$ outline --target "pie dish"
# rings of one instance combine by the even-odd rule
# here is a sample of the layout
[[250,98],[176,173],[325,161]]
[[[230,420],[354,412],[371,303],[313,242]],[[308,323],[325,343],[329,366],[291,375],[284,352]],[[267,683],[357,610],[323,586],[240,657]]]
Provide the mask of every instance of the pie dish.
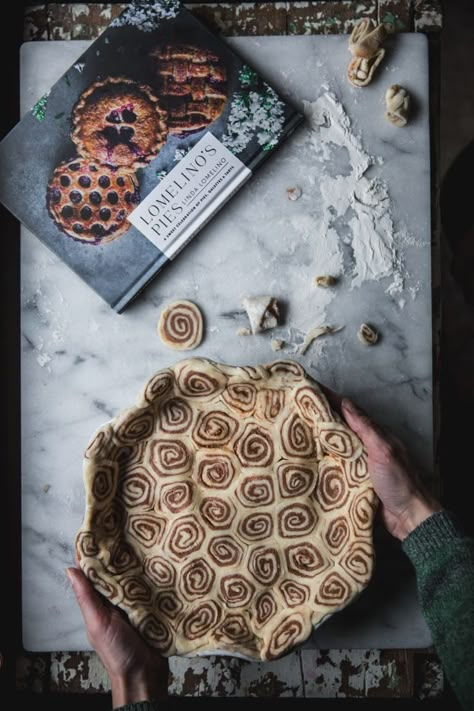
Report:
[[168,113],[168,128],[170,133],[184,135],[206,128],[222,114],[227,98],[227,81],[226,70],[221,60],[208,49],[185,44],[161,46],[152,51],[151,56],[157,79],[157,91]]
[[148,381],[136,405],[96,431],[85,453],[86,514],[75,543],[80,566],[101,594],[123,609],[146,641],[165,655],[230,654],[253,659],[275,659],[306,639],[326,617],[348,605],[370,581],[374,558],[371,527],[377,501],[368,476],[366,454],[360,441],[331,408],[317,383],[294,361],[279,361],[256,367],[231,367],[195,357],[160,371]]
[[127,171],[110,167],[85,158],[76,157],[59,165],[54,172],[47,189],[47,205],[50,215],[60,230],[77,241],[94,245],[105,244],[124,234],[130,227],[127,217],[139,201],[138,185],[134,175]]
[[124,77],[109,77],[101,81],[95,82],[83,92],[73,110],[72,118],[73,124],[72,138],[76,145],[79,154],[108,165],[126,167],[133,169],[144,166],[154,158],[166,141],[167,133],[166,114],[158,99],[148,86]]

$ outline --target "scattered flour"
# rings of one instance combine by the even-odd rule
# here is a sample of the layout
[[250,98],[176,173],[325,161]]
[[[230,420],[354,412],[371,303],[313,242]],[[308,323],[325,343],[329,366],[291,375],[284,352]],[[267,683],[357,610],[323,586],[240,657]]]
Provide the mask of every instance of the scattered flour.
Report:
[[350,120],[334,93],[327,91],[314,102],[305,102],[305,111],[311,126],[309,141],[311,148],[329,164],[332,159],[332,152],[335,148],[347,150],[350,170],[348,175],[331,176],[326,168],[321,187],[323,223],[321,227],[321,233],[327,235],[338,230],[333,226],[337,218],[344,218],[352,236],[344,241],[351,244],[354,260],[351,288],[359,287],[366,281],[391,277],[391,281],[386,290],[391,296],[403,290],[403,279],[401,265],[395,249],[395,232],[391,212],[391,202],[386,184],[379,178],[368,178],[364,175],[370,166],[380,164],[380,160],[370,155],[365,151],[360,138],[353,133]]

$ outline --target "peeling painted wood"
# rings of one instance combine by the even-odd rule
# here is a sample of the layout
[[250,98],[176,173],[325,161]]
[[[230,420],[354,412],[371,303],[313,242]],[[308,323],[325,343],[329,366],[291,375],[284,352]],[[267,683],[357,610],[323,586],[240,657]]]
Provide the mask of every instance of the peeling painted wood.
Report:
[[413,26],[413,4],[412,0],[378,0],[378,21],[391,26],[394,32],[405,32],[410,30]]
[[41,5],[28,6],[25,8],[23,36],[24,41],[41,40],[45,40],[49,39],[48,35],[47,6],[45,4]]
[[[349,33],[360,19],[366,17],[391,24],[395,31],[407,31],[436,32],[441,29],[442,18],[439,0],[319,0],[319,1],[240,3],[205,3],[185,5],[211,29],[226,36],[276,34],[328,34]],[[25,40],[46,39],[95,39],[125,7],[127,3],[110,4],[80,3],[71,5],[62,3],[49,3],[28,8],[26,13]]]
[[375,20],[377,16],[377,0],[362,0],[356,3],[351,0],[338,0],[326,2],[306,2],[288,3],[288,34],[333,34],[350,33],[361,18],[370,18]]
[[414,0],[414,30],[418,32],[426,32],[424,33],[439,32],[442,28],[442,9],[440,0]]
[[[228,657],[190,658],[170,657],[169,693],[173,696],[202,697],[278,698],[402,698],[433,699],[442,697],[444,685],[442,667],[436,654],[430,650],[319,650],[302,648],[275,662],[248,662]],[[92,652],[72,653],[34,654],[20,656],[17,661],[17,687],[19,691],[71,693],[104,693],[110,691],[110,684],[106,672],[96,654]]]
[[187,659],[175,657],[170,658],[170,694],[178,696],[239,697],[279,698],[290,697],[296,698],[304,696],[304,690],[300,651],[296,651],[281,659],[271,662],[251,662],[229,657],[216,657]]
[[385,698],[409,698],[413,696],[413,656],[405,650],[398,651],[376,650],[319,650],[303,649],[302,654],[302,665],[305,682],[305,697],[327,698],[340,697],[346,698],[359,697],[368,698],[372,697]]
[[106,692],[110,691],[110,683],[106,672],[97,654],[90,652],[82,653],[51,653],[50,688],[51,692],[89,693]]

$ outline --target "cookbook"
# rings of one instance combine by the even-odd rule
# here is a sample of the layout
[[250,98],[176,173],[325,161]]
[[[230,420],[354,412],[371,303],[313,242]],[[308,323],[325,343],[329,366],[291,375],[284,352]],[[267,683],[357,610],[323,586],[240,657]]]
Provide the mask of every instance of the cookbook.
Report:
[[16,217],[89,285],[117,312],[122,312],[152,278],[168,264],[301,122],[303,117],[220,39],[175,0],[152,2],[134,1],[35,105],[0,143],[0,199]]

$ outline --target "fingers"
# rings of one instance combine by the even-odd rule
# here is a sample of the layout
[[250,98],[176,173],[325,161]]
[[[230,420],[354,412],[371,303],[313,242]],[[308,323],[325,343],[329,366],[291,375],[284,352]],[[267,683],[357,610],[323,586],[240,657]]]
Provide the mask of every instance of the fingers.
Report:
[[349,399],[343,397],[342,402],[342,412],[348,424],[360,438],[367,448],[378,447],[386,442],[386,438],[378,426],[373,423],[365,412],[360,409]]
[[74,592],[88,630],[96,629],[101,625],[105,623],[107,612],[100,596],[95,590],[87,578],[81,570],[77,568],[67,568],[66,573]]

